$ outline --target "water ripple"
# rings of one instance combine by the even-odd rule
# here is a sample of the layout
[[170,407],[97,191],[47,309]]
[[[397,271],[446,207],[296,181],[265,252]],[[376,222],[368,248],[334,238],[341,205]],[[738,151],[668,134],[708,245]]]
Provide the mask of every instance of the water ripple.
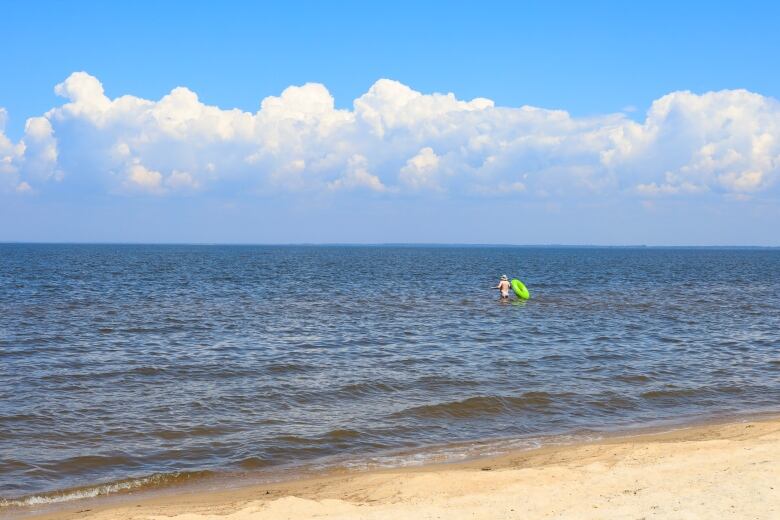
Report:
[[[436,448],[449,453],[488,439],[515,439],[523,445],[536,445],[544,436],[661,420],[775,407],[780,398],[780,250],[439,247],[267,247],[0,245],[0,506],[52,502],[171,483],[223,471],[261,471],[281,465],[312,464],[333,460],[403,460],[385,450]],[[503,272],[523,279],[535,295],[529,302],[499,303],[490,288]]]

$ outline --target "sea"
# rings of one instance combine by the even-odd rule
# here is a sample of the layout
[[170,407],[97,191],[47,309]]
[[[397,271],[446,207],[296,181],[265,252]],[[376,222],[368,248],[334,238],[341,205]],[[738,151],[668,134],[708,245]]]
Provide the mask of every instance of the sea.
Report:
[[[582,439],[653,425],[669,426],[780,410],[780,249],[442,246],[293,246],[4,244],[0,246],[0,511],[121,493],[199,480],[273,478],[316,469],[385,467],[451,460]],[[531,300],[501,302],[494,287],[502,274],[523,280],[531,292]]]

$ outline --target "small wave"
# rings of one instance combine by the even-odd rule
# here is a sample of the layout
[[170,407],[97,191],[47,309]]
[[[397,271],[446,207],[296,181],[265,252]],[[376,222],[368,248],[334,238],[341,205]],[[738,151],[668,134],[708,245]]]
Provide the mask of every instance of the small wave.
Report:
[[151,434],[157,437],[167,440],[171,440],[187,438],[202,437],[210,437],[222,435],[235,430],[224,427],[216,427],[200,426],[189,429],[170,429],[166,430],[164,429],[153,431]]
[[[0,473],[15,471],[20,471],[18,470],[26,471],[34,467],[30,464],[20,460],[12,459],[7,459],[5,460],[0,460]],[[2,434],[0,434],[0,439],[2,439]]]
[[361,436],[361,432],[350,429],[336,429],[315,437],[308,437],[291,434],[278,436],[273,439],[276,441],[287,444],[312,447],[316,445],[338,441],[350,440],[355,439]]
[[361,433],[357,431],[349,429],[339,429],[328,432],[325,436],[326,438],[334,440],[341,440],[354,439],[360,437]]
[[273,464],[272,462],[258,457],[248,457],[237,462],[237,465],[244,469],[250,470],[255,469],[263,468]]
[[641,394],[642,398],[654,400],[670,399],[674,399],[697,396],[710,396],[720,394],[739,394],[744,392],[744,389],[735,385],[722,385],[724,386],[697,388],[685,388],[662,390],[657,390],[645,392]]
[[141,367],[137,367],[131,370],[130,373],[141,375],[156,375],[161,374],[165,372],[165,368],[161,367],[153,366],[143,366]]
[[459,401],[430,405],[426,405],[410,408],[394,414],[396,416],[410,416],[420,418],[455,418],[464,419],[487,415],[497,415],[502,413],[533,409],[542,410],[549,408],[553,402],[553,396],[545,392],[530,392],[518,397],[510,396],[478,396]]
[[305,372],[309,367],[303,364],[289,363],[274,363],[266,366],[266,369],[269,373],[278,374],[294,373]]
[[209,471],[196,471],[192,472],[158,473],[143,477],[123,480],[79,488],[73,488],[54,492],[23,496],[16,498],[0,498],[0,508],[13,507],[24,507],[28,506],[52,504],[115,494],[124,493],[135,490],[168,486],[198,478],[203,478],[214,474]]
[[48,464],[42,464],[41,467],[47,470],[64,473],[70,473],[103,468],[107,467],[128,466],[134,465],[134,460],[130,457],[123,455],[83,455],[55,461]]
[[43,422],[47,424],[52,424],[53,420],[49,417],[41,415],[25,414],[16,414],[12,415],[0,415],[0,419],[3,423],[20,422],[24,422],[39,421]]
[[268,449],[268,452],[273,454],[278,457],[288,458],[294,454],[298,454],[306,452],[320,453],[328,451],[332,446],[346,446],[364,436],[362,432],[350,429],[336,429],[317,436],[308,437],[291,434],[283,435],[275,437],[276,445]]
[[414,386],[418,388],[424,388],[437,391],[451,388],[460,389],[471,388],[479,386],[479,382],[474,380],[470,380],[439,375],[426,375],[416,380]]
[[590,404],[599,409],[609,411],[626,410],[635,408],[636,404],[632,399],[616,396],[611,396],[603,399],[590,401]]
[[615,361],[624,359],[627,356],[623,353],[617,352],[604,351],[586,355],[586,358],[591,361]]
[[143,327],[127,327],[129,328],[120,329],[120,332],[131,334],[159,333],[165,330],[161,328]]
[[125,370],[115,370],[79,372],[71,372],[48,374],[41,377],[42,380],[49,382],[61,384],[62,383],[69,383],[75,381],[81,381],[92,382],[112,378],[134,376],[132,375],[150,376],[163,374],[166,370],[164,367],[150,366],[143,366]]
[[720,393],[736,394],[740,394],[744,392],[744,389],[738,386],[734,385],[727,386],[721,386],[713,389]]
[[651,379],[649,376],[637,374],[638,375],[619,375],[615,377],[615,379],[623,382],[632,383],[643,383],[651,381]]
[[287,443],[297,445],[307,445],[311,443],[311,439],[307,437],[294,435],[281,435],[274,438],[275,441],[283,443]]
[[641,396],[646,399],[671,399],[694,396],[695,395],[699,395],[703,392],[698,389],[671,389],[669,390],[655,390],[642,393]]
[[338,393],[350,397],[362,396],[366,395],[391,393],[397,390],[394,387],[388,384],[379,382],[362,382],[358,383],[347,385],[339,389]]

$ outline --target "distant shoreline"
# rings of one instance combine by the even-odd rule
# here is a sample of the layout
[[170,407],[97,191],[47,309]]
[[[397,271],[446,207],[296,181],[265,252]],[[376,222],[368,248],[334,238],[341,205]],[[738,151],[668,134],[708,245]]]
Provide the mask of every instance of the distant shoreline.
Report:
[[780,250],[780,245],[651,245],[637,244],[633,245],[563,244],[495,244],[461,243],[362,243],[339,242],[309,243],[304,242],[296,243],[243,243],[155,242],[69,242],[27,241],[0,241],[0,246],[15,245],[87,246],[170,246],[177,247],[181,246],[202,247],[364,247],[435,248],[480,248],[555,249],[644,249],[703,250]]

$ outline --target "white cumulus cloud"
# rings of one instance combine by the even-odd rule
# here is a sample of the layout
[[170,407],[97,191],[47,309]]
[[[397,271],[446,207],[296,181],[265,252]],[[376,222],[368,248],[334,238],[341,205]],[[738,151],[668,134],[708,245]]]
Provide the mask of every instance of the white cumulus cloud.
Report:
[[[7,112],[4,108],[0,107],[0,192],[18,190],[21,185],[19,178],[18,163],[24,155],[24,147],[23,143],[13,144],[5,134],[5,127],[7,120]],[[21,191],[30,191],[23,188]],[[29,184],[24,183],[28,188]]]
[[401,182],[415,189],[425,188],[440,189],[437,178],[439,171],[439,158],[431,147],[426,147],[418,151],[420,152],[407,161],[405,166],[401,169],[399,177]]
[[427,192],[465,196],[555,197],[561,195],[621,194],[638,198],[696,196],[705,193],[744,197],[776,191],[780,167],[780,104],[774,99],[743,90],[728,90],[698,94],[676,91],[656,100],[640,123],[620,113],[578,119],[565,111],[529,107],[498,107],[488,99],[459,100],[452,94],[424,94],[396,81],[380,79],[348,109],[337,109],[327,87],[314,83],[288,87],[279,95],[264,98],[255,113],[203,104],[195,92],[180,86],[156,101],[130,95],[108,98],[98,78],[78,71],[54,88],[65,101],[42,115],[29,118],[22,138],[14,144],[3,132],[6,113],[0,108],[0,188],[8,192],[38,192],[71,183],[113,193],[159,196],[212,191],[241,193],[308,192],[373,192],[388,197]]
[[730,90],[697,95],[690,92],[674,92],[655,101],[649,111],[644,124],[625,128],[626,132],[616,135],[617,146],[607,162],[614,160],[622,169],[636,172],[646,182],[637,184],[639,191],[672,194],[720,191],[731,193],[751,193],[767,189],[776,184],[780,165],[780,104],[776,100],[743,90]]
[[130,166],[127,171],[122,185],[124,190],[130,192],[138,191],[141,192],[146,192],[154,194],[161,194],[163,190],[162,184],[163,180],[163,176],[160,172],[146,168],[143,164],[137,163]]
[[329,185],[330,188],[336,190],[343,189],[366,188],[370,190],[379,192],[386,191],[387,188],[376,175],[371,174],[368,170],[367,159],[360,155],[354,155],[349,159],[345,174],[341,177],[333,181]]

